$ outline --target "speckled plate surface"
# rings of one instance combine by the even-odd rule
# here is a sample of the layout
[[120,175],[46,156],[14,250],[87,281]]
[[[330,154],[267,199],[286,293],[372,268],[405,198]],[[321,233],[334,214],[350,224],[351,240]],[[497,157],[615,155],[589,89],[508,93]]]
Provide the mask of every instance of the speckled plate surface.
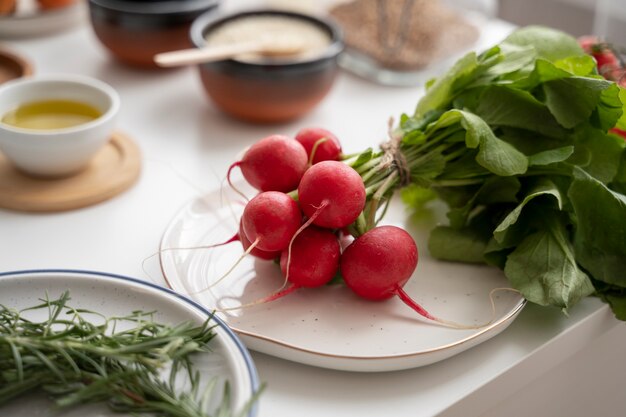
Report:
[[[509,286],[503,273],[491,267],[437,261],[428,255],[426,242],[429,230],[444,217],[442,207],[434,207],[411,219],[399,201],[393,201],[383,223],[402,226],[411,233],[420,248],[420,262],[414,275],[404,288],[409,294],[433,314],[441,318],[471,325],[493,321],[480,329],[464,330],[448,328],[425,321],[396,298],[381,302],[373,302],[359,299],[344,285],[332,285],[317,289],[302,289],[275,302],[218,313],[228,325],[239,334],[250,349],[287,359],[316,366],[353,371],[385,371],[412,368],[443,360],[485,341],[503,331],[524,307],[524,300],[517,292],[501,291],[494,294],[495,314],[490,307],[489,294],[492,289]],[[244,207],[232,191],[226,189],[189,202],[172,220],[163,236],[160,255],[163,272],[170,286],[210,309],[228,309],[253,302],[275,292],[284,283],[276,263],[246,257],[228,277],[208,290],[202,291],[232,266],[242,253],[241,245],[236,242],[217,248],[185,250],[172,248],[190,248],[225,241],[238,231],[238,219]]]
[[[51,298],[57,298],[64,290],[69,290],[73,307],[90,309],[108,316],[128,314],[136,310],[155,311],[155,320],[172,324],[190,320],[202,324],[211,313],[194,302],[167,289],[137,279],[111,274],[83,271],[55,270],[41,270],[0,273],[0,304],[17,309],[28,307],[36,304],[47,295]],[[216,377],[220,380],[228,380],[231,387],[232,406],[234,410],[241,410],[259,387],[256,369],[246,349],[240,341],[222,321],[214,318],[216,336],[211,342],[213,351],[197,359],[197,368],[204,378]],[[27,402],[25,397],[18,398],[0,407],[0,416],[27,417],[61,415],[50,411],[51,403],[43,396],[29,396]],[[92,416],[111,417],[121,415],[110,411],[104,405],[98,404],[79,407],[63,411],[62,415],[67,417]],[[247,417],[254,417],[257,413],[257,408],[254,404]],[[42,313],[42,320],[48,316]]]

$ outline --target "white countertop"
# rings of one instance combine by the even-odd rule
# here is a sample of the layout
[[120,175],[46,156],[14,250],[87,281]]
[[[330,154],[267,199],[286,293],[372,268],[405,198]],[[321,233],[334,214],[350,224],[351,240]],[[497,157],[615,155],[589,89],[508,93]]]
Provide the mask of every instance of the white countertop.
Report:
[[[345,73],[340,74],[335,87],[320,106],[304,118],[286,125],[258,126],[240,123],[219,113],[205,98],[195,69],[144,72],[126,68],[115,63],[97,41],[89,28],[85,26],[68,32],[43,38],[6,41],[7,45],[34,61],[35,74],[78,73],[102,79],[118,90],[123,102],[118,128],[139,143],[143,153],[143,170],[139,183],[125,193],[97,206],[57,214],[29,214],[0,210],[0,269],[4,271],[45,268],[64,268],[106,271],[164,283],[155,257],[147,259],[144,272],[141,262],[156,252],[162,233],[176,211],[190,199],[219,186],[228,166],[242,148],[270,133],[293,134],[303,126],[321,126],[336,132],[348,153],[375,146],[385,138],[388,117],[412,111],[423,90],[379,86]],[[624,326],[619,326],[620,347],[604,346],[603,357],[584,353],[596,340],[614,332],[618,324],[607,307],[596,299],[585,299],[567,317],[552,309],[528,306],[508,329],[493,339],[448,360],[419,369],[375,374],[351,373],[314,368],[253,352],[261,379],[267,383],[267,389],[261,398],[260,417],[377,416],[445,416],[514,415],[515,410],[536,410],[530,405],[544,402],[577,377],[602,391],[617,385],[624,368],[618,354],[624,346]],[[512,25],[493,20],[484,27],[479,49],[498,42],[512,29]],[[577,368],[568,361],[579,363],[591,360],[602,362],[596,367]],[[613,404],[608,404],[604,416],[622,415]],[[568,416],[585,415],[582,408],[570,407]],[[589,369],[604,369],[605,375],[594,375]],[[568,400],[573,405],[577,399],[575,390]],[[535,391],[529,390],[528,385],[537,384]],[[588,410],[602,410],[598,404]],[[524,396],[514,399],[520,391]]]

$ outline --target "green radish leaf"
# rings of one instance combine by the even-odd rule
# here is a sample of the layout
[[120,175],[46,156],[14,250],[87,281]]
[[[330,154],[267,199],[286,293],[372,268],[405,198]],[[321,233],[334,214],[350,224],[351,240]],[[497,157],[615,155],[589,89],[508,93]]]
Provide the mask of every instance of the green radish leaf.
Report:
[[411,169],[411,179],[413,183],[425,187],[430,185],[432,181],[444,171],[446,166],[446,161],[442,153],[435,153],[430,155],[428,159],[423,162],[418,166]]
[[543,58],[549,61],[557,61],[572,56],[584,55],[584,53],[575,38],[560,31],[540,26],[528,26],[514,32],[505,39],[503,43],[521,46],[525,46],[532,45],[537,53],[538,58]]
[[486,176],[490,175],[490,172],[476,162],[476,158],[477,152],[472,152],[468,151],[457,159],[447,163],[445,169],[438,178],[439,180],[452,179],[466,179]]
[[505,219],[495,228],[493,235],[496,240],[501,243],[505,240],[507,230],[517,222],[525,206],[531,201],[538,197],[545,196],[553,197],[557,204],[558,210],[562,209],[563,203],[563,198],[559,189],[552,181],[546,178],[539,178],[536,182],[530,189],[519,205],[507,215]]
[[626,90],[617,86],[617,84],[612,83],[607,89],[603,90],[595,113],[592,122],[594,126],[604,131],[606,131],[614,127],[626,127],[626,115],[624,111],[626,104]]
[[526,172],[528,165],[528,158],[508,143],[497,138],[487,123],[478,116],[472,113],[453,110],[459,113],[462,117],[461,124],[466,131],[466,145],[470,148],[479,148],[479,152],[476,156],[476,161],[483,167],[497,175],[504,176],[508,176],[520,174]]
[[547,165],[567,160],[574,152],[574,146],[565,146],[567,147],[562,147],[539,152],[533,155],[529,156],[529,166],[538,166]]
[[500,48],[502,59],[497,63],[489,68],[485,72],[485,81],[499,77],[504,77],[511,78],[512,73],[515,73],[521,70],[532,68],[536,59],[536,53],[535,48],[531,45],[518,45],[503,43]]
[[531,130],[547,136],[559,139],[564,138],[567,132],[557,121],[546,105],[540,102],[528,92],[501,86],[492,86],[487,88],[481,98],[478,107],[473,111],[488,124],[494,126],[503,126]]
[[492,238],[488,241],[483,253],[483,257],[486,263],[497,267],[503,270],[505,266],[508,255],[515,249],[512,247],[506,246],[500,243],[496,240]]
[[581,266],[591,273],[595,279],[610,284],[626,287],[626,196],[612,191],[599,181],[593,178],[578,168],[574,173],[574,179],[568,193],[576,218],[576,228],[574,236],[574,246],[577,259]]
[[412,184],[406,187],[405,187],[400,190],[400,195],[403,203],[409,207],[418,209],[428,202],[436,198],[437,194],[431,188],[421,187],[415,184]]
[[493,135],[488,135],[483,137],[483,141],[476,157],[476,161],[485,168],[497,175],[504,176],[508,176],[522,174],[526,172],[528,165],[528,160],[525,155],[520,152],[511,145],[497,138]]
[[566,310],[574,305],[582,298],[593,293],[594,289],[588,276],[577,265],[573,247],[567,237],[568,233],[564,224],[557,212],[546,210],[542,217],[538,219],[542,225],[540,229],[529,235],[508,255],[504,270],[505,274],[513,286],[522,293],[525,298],[540,305],[550,305],[559,307]]
[[619,320],[626,321],[626,296],[623,292],[618,294],[613,293],[603,294],[602,298],[611,308],[615,316]]
[[574,76],[593,78],[603,81],[605,80],[596,74],[596,63],[593,58],[585,54],[586,55],[572,56],[553,62],[543,59],[537,59],[532,70],[527,77],[518,80],[511,85],[516,88],[531,91],[541,84],[551,81],[570,78]]
[[460,207],[450,209],[446,216],[449,218],[451,227],[458,229],[465,226],[471,214],[478,205],[504,203],[513,203],[517,201],[516,195],[521,186],[519,180],[514,177],[507,177],[491,176],[483,183],[471,199],[464,205]]
[[422,131],[427,125],[433,122],[437,121],[444,112],[439,110],[432,110],[434,111],[429,111],[421,117],[410,117],[405,114],[401,116],[400,126],[402,130],[406,133],[418,130]]
[[426,93],[418,103],[415,112],[415,116],[421,117],[430,111],[444,108],[450,103],[455,93],[455,89],[462,87],[457,82],[465,80],[471,76],[477,68],[478,64],[476,54],[472,52],[466,55],[458,61],[455,64],[445,75],[439,78],[431,84],[429,84]]
[[438,259],[459,262],[482,263],[486,263],[483,255],[488,241],[490,240],[494,214],[492,210],[484,210],[472,218],[468,226],[458,229],[446,226],[440,226],[434,229],[431,233],[428,244],[430,255]]
[[405,145],[418,145],[423,143],[426,141],[427,137],[422,130],[416,129],[405,133],[402,139],[402,143]]
[[566,128],[572,128],[583,122],[587,121],[600,102],[602,92],[615,84],[607,80],[579,77],[568,77],[570,78],[557,79],[545,82],[543,85],[543,91],[545,95],[545,103],[550,111],[561,125]]
[[360,153],[356,161],[351,166],[355,169],[369,161],[373,158],[373,149],[369,148],[364,151]]
[[575,143],[574,137],[571,135],[559,139],[543,135],[535,131],[509,127],[498,127],[498,137],[503,140],[509,143],[526,155],[533,155],[545,151],[549,151],[566,146],[573,146]]
[[483,253],[486,245],[486,241],[483,231],[470,228],[455,229],[447,226],[439,226],[431,231],[428,243],[428,248],[430,255],[437,259],[448,261],[475,263],[484,263]]
[[624,321],[626,321],[626,288],[607,284],[596,280],[592,280],[597,293],[604,301],[608,303],[617,319]]
[[477,194],[476,201],[479,204],[485,204],[485,205],[501,203],[515,203],[517,200],[517,195],[521,187],[521,183],[517,177],[503,177],[493,176],[487,179]]
[[[577,159],[572,159],[572,163],[580,166],[588,173],[595,178],[606,184],[612,181],[617,175],[620,165],[622,153],[624,148],[624,140],[588,126],[583,126],[577,133],[577,138],[576,151],[578,155]],[[587,156],[587,160],[581,159],[582,156]]]
[[479,185],[468,185],[466,186],[437,187],[436,190],[438,197],[447,204],[450,208],[458,208],[465,205],[473,198],[480,187]]
[[[618,97],[621,104],[622,109],[622,113],[615,126],[620,129],[626,131],[626,88],[619,88]],[[613,99],[612,104],[615,106],[619,106],[616,100]],[[610,125],[610,121],[606,123]]]
[[531,70],[527,76],[516,81],[510,86],[522,90],[531,91],[541,84],[550,81],[572,77],[572,74],[566,70],[557,66],[553,63],[544,59],[537,59],[534,64],[532,71]]
[[610,186],[611,189],[622,194],[626,195],[626,151],[622,151],[621,161],[617,172]]
[[596,61],[591,56],[584,54],[586,55],[574,56],[570,56],[566,58],[555,61],[554,64],[555,67],[566,71],[574,75],[581,76],[587,76],[597,74],[596,67]]

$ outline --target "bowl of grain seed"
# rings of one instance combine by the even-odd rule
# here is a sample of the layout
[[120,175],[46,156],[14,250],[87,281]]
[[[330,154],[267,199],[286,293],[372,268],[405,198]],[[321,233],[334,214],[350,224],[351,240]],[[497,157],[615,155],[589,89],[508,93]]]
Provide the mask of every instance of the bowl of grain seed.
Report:
[[488,11],[466,9],[452,1],[432,0],[354,0],[346,2],[341,2],[330,9],[329,13],[339,25],[344,33],[346,49],[340,60],[340,65],[347,70],[361,76],[383,84],[415,86],[422,80],[424,71],[440,64],[450,64],[473,47],[480,34],[479,28],[486,20]]
[[207,94],[218,109],[235,118],[256,123],[276,123],[289,121],[305,114],[318,105],[331,89],[339,69],[337,59],[343,49],[343,35],[337,25],[330,19],[293,12],[263,9],[244,11],[218,17],[209,14],[199,17],[191,26],[191,39],[196,48],[223,47],[253,42],[262,39],[270,44],[288,41],[297,43],[297,48],[292,53],[277,55],[257,53],[245,53],[226,59],[205,63],[198,65],[201,81]]

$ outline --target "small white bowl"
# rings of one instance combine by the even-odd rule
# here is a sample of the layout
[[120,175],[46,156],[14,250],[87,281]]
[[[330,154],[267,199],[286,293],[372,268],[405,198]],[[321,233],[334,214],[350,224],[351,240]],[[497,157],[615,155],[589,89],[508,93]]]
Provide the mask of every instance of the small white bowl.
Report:
[[0,122],[0,151],[20,170],[30,175],[49,177],[67,176],[78,172],[85,167],[96,153],[109,139],[114,129],[120,105],[119,95],[113,88],[101,81],[83,76],[69,75],[57,75],[18,79],[0,85],[0,119],[8,112],[25,103],[46,100],[67,100],[76,101],[91,105],[100,111],[101,116],[92,121],[68,128],[45,130],[19,128]]

